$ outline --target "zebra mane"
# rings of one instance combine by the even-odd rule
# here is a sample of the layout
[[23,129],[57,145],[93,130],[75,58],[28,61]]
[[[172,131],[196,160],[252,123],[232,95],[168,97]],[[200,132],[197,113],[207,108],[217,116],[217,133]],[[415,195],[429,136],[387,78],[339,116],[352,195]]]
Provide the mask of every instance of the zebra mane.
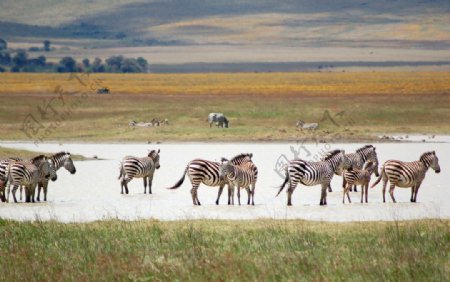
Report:
[[329,160],[335,156],[342,152],[342,150],[338,149],[334,150],[326,153],[326,155],[322,158],[324,161],[328,161]]
[[370,148],[374,148],[374,146],[372,145],[365,145],[365,146],[358,149],[355,151],[359,153],[366,149]]
[[229,161],[232,162],[233,162],[238,159],[248,157],[251,159],[253,155],[252,153],[242,153],[234,157]]
[[148,157],[153,158],[157,157],[155,156],[159,154],[160,150],[158,148],[157,152],[156,150],[153,150],[149,151],[148,156]]
[[432,155],[435,155],[435,151],[428,151],[430,152],[426,152],[421,155],[420,160],[422,162],[428,165],[429,165],[429,161],[428,157]]
[[70,153],[68,152],[61,151],[61,152],[56,153],[51,156],[52,159],[57,158],[59,158],[65,155],[69,155],[67,156],[70,157]]

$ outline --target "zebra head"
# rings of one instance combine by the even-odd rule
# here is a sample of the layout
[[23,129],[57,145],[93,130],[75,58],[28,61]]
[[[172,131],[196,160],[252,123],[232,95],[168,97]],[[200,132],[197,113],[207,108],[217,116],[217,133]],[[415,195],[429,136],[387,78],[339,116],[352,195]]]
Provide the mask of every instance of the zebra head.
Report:
[[72,160],[70,156],[70,153],[68,153],[68,155],[69,157],[65,160],[63,165],[65,169],[71,173],[71,174],[75,174],[76,173],[76,169]]
[[375,173],[376,177],[379,177],[379,172],[378,165],[379,163],[376,151],[376,148],[372,145],[367,145],[363,147],[356,150],[356,154],[357,152],[362,158],[365,162],[371,162],[374,164],[376,164],[375,170],[373,172]]
[[438,158],[435,153],[435,151],[430,151],[432,152],[427,152],[421,155],[420,160],[427,168],[430,167],[437,173],[440,173],[440,167]]
[[154,150],[151,150],[148,155],[148,157],[150,157],[153,161],[156,168],[157,169],[161,168],[160,167],[160,157],[159,152],[160,154],[160,149],[156,150],[158,151]]
[[224,158],[222,158],[219,167],[219,178],[222,179],[226,179],[228,176],[233,170],[233,164],[228,159]]

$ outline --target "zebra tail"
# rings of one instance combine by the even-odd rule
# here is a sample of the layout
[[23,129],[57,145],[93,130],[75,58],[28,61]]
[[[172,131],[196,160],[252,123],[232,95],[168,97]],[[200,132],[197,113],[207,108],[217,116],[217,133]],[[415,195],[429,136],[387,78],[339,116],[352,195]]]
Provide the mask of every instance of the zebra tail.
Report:
[[287,168],[286,171],[286,175],[285,179],[283,183],[280,187],[278,193],[277,192],[276,197],[280,194],[286,185],[289,180],[289,174]]
[[376,181],[370,186],[371,189],[375,187],[381,180],[383,176],[385,173],[384,166],[383,166],[380,174]]
[[174,186],[166,188],[169,189],[176,189],[180,187],[183,183],[188,169],[188,166],[187,166],[181,178]]

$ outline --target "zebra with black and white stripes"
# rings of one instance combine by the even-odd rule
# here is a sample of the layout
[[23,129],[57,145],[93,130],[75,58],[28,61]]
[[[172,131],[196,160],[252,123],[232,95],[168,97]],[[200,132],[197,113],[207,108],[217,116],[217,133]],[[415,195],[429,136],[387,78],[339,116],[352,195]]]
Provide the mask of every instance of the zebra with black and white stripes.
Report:
[[[201,183],[207,186],[214,187],[219,186],[218,196],[216,200],[217,205],[219,204],[219,200],[225,185],[228,185],[228,204],[231,205],[232,196],[232,192],[228,180],[219,176],[219,169],[220,163],[201,159],[194,159],[188,163],[180,180],[173,186],[167,189],[178,189],[183,183],[186,175],[188,175],[191,183],[191,194],[194,205],[201,205],[201,204],[198,198],[198,189]],[[252,153],[242,153],[232,158],[230,162],[236,165],[241,165],[248,162],[252,162]]]
[[5,201],[9,200],[10,189],[13,184],[13,188],[12,192],[14,200],[17,204],[17,200],[15,194],[18,187],[22,185],[25,186],[26,196],[26,202],[34,202],[34,194],[36,187],[38,183],[41,179],[47,179],[51,177],[56,179],[56,175],[55,171],[52,167],[46,156],[41,155],[34,158],[29,161],[11,161],[8,166],[6,171],[8,186],[8,194]]
[[313,162],[300,159],[296,159],[289,162],[285,169],[286,177],[277,194],[277,197],[279,195],[289,181],[289,187],[287,191],[288,200],[286,205],[291,206],[292,204],[292,195],[299,182],[306,186],[310,186],[321,185],[322,188],[320,201],[319,205],[326,205],[327,189],[329,186],[332,178],[337,171],[349,168],[350,166],[350,160],[345,155],[345,150],[334,150],[329,152],[323,160],[318,162]]
[[365,202],[368,203],[368,186],[372,175],[377,169],[379,165],[375,162],[370,161],[365,163],[363,169],[353,169],[353,167],[343,171],[343,203],[345,203],[345,195],[347,195],[348,201],[351,203],[349,192],[354,185],[361,185],[361,203],[363,203],[363,199],[365,194]]
[[418,191],[425,177],[426,173],[430,167],[437,173],[440,173],[440,167],[438,158],[436,155],[435,151],[432,151],[423,153],[418,161],[408,162],[404,162],[396,160],[389,160],[384,163],[379,178],[371,185],[371,189],[379,183],[382,178],[383,180],[383,188],[382,192],[383,196],[383,202],[385,202],[385,193],[388,180],[390,183],[390,188],[389,192],[393,202],[396,203],[393,192],[396,186],[403,188],[407,188],[411,187],[411,196],[410,201],[416,203]]
[[[69,173],[74,174],[76,173],[76,169],[70,154],[69,152],[59,152],[49,157],[49,160],[56,171],[63,167],[69,172]],[[38,182],[37,201],[40,201],[40,194],[43,189],[44,197],[44,201],[47,201],[47,195],[49,179],[44,179]]]
[[[357,149],[355,153],[350,153],[345,155],[351,160],[351,165],[353,169],[356,169],[361,170],[366,162],[372,162],[378,165],[378,159],[376,151],[376,148],[372,145],[365,145],[364,147]],[[379,176],[378,167],[379,166],[377,166],[374,171],[376,177],[378,177]],[[352,191],[357,192],[357,188],[355,184]],[[342,171],[341,170],[338,174],[338,175],[342,175]]]
[[148,181],[149,190],[149,194],[152,194],[152,183],[155,170],[160,168],[160,149],[156,150],[152,150],[149,152],[147,157],[140,158],[132,156],[127,156],[122,159],[120,166],[120,172],[119,179],[121,183],[121,194],[124,194],[124,187],[125,189],[125,193],[128,194],[129,192],[127,184],[134,178],[143,178],[144,186],[144,194],[146,194],[147,186]]
[[240,200],[240,192],[241,188],[245,188],[247,190],[248,198],[247,204],[250,205],[250,201],[253,206],[254,204],[254,197],[258,172],[256,165],[253,164],[253,162],[249,162],[239,165],[235,165],[230,161],[224,158],[223,157],[221,163],[219,167],[219,177],[227,179],[229,183],[232,195],[232,201],[234,205],[234,187],[237,187],[238,204],[241,205]]

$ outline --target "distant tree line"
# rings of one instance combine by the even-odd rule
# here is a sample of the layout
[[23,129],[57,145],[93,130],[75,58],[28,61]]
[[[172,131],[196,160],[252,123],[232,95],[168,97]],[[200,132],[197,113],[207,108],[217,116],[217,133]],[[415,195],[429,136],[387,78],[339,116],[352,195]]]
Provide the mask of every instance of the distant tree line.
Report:
[[[46,57],[42,55],[35,58],[29,58],[27,51],[23,50],[19,50],[13,51],[9,49],[5,40],[0,38],[0,72],[8,71],[13,72],[92,72],[133,73],[140,73],[147,72],[149,67],[148,61],[141,57],[135,58],[126,58],[122,56],[114,56],[110,57],[103,62],[100,58],[96,58],[91,62],[87,57],[80,62],[78,62],[73,58],[69,56],[60,59],[58,63],[52,62],[47,62]],[[51,50],[50,41],[46,40],[43,43],[43,50],[36,47],[29,48],[37,48],[32,50],[49,52]]]

